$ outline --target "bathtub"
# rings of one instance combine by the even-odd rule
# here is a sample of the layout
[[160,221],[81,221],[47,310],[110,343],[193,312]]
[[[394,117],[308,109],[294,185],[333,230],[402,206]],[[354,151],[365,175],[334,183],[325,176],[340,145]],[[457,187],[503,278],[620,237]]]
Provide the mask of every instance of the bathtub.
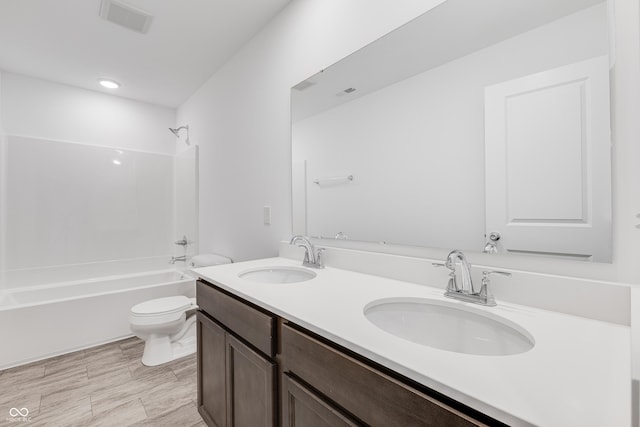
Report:
[[195,296],[195,280],[186,274],[175,270],[160,270],[126,275],[102,277],[26,287],[19,287],[0,290],[0,370],[132,336],[129,326],[128,316],[131,306],[146,300],[175,295]]

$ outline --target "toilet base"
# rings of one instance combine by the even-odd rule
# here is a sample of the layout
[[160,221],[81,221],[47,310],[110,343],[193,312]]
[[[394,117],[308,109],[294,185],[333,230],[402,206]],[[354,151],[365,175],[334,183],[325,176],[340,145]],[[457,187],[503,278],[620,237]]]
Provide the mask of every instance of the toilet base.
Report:
[[195,331],[195,322],[189,325],[187,332],[180,334],[181,338],[172,340],[172,336],[165,334],[151,334],[146,338],[145,343],[144,352],[141,360],[143,365],[148,366],[157,366],[187,356],[196,352],[197,348],[197,341]]

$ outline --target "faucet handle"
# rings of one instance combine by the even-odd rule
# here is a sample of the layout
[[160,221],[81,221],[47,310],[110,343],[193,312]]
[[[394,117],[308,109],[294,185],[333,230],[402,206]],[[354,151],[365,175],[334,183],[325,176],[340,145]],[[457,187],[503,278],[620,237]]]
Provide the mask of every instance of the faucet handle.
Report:
[[444,267],[448,269],[449,271],[449,280],[447,284],[446,291],[446,293],[453,293],[458,291],[458,290],[455,278],[455,268],[456,267],[452,268],[446,263],[440,262],[432,262],[432,266],[435,267]]
[[482,284],[488,284],[490,279],[490,275],[494,274],[498,274],[503,275],[509,277],[512,275],[511,273],[499,270],[488,270],[482,272]]
[[432,266],[435,267],[445,267],[451,272],[455,272],[455,266],[453,269],[452,266],[445,262],[432,262]]
[[449,275],[452,276],[455,274],[455,268],[451,268],[447,263],[439,262],[432,262],[432,266],[435,267],[444,267],[448,269],[449,271]]
[[490,280],[490,276],[493,274],[498,274],[509,277],[513,274],[508,272],[497,270],[489,270],[487,271],[483,271],[481,285],[481,289],[478,295],[485,300],[485,305],[490,306],[496,306],[495,298],[489,288]]
[[183,235],[183,238],[180,240],[175,241],[174,244],[187,247],[185,246],[192,244],[192,242],[188,240],[186,235]]
[[316,260],[317,268],[324,268],[324,265],[323,254],[326,249],[327,248],[318,248],[316,254]]

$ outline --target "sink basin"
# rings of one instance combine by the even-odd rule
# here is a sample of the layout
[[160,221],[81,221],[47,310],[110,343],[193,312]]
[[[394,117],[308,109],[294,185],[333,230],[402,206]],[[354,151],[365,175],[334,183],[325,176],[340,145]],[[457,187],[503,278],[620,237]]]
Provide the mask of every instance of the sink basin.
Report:
[[389,299],[373,301],[364,308],[365,317],[379,328],[391,334],[414,343],[453,352],[480,355],[502,356],[518,354],[530,350],[534,345],[534,339],[528,332],[513,322],[496,315],[464,305],[429,299],[405,298],[407,299]]
[[296,267],[265,267],[247,270],[238,274],[240,278],[256,282],[276,284],[281,284],[303,282],[315,278],[317,273],[307,269]]

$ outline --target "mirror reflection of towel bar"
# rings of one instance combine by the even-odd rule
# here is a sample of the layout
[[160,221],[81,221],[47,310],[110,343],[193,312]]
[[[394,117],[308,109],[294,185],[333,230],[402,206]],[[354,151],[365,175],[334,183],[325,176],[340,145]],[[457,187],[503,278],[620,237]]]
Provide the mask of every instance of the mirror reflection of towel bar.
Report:
[[347,176],[331,177],[325,178],[321,178],[313,180],[314,183],[320,185],[324,183],[338,183],[344,181],[344,182],[353,181],[354,178],[352,174]]

